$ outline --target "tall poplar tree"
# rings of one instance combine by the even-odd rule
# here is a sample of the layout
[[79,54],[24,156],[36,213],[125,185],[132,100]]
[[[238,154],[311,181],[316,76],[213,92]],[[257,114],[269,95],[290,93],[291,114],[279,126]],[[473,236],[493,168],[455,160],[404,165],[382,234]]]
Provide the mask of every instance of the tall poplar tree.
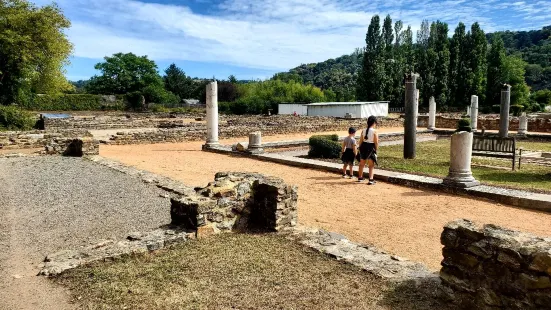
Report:
[[478,23],[474,23],[471,27],[469,42],[468,52],[466,56],[469,60],[469,67],[472,77],[469,81],[468,89],[469,89],[468,95],[475,95],[479,96],[479,103],[485,103],[487,72],[487,55],[488,43],[484,32]]
[[487,86],[486,91],[486,105],[491,106],[500,104],[500,97],[502,85],[507,81],[504,80],[505,50],[503,41],[500,35],[494,35],[489,53],[488,54]]
[[384,100],[384,75],[383,48],[381,32],[380,19],[378,15],[374,15],[371,20],[366,37],[366,44],[362,66],[362,70],[359,76],[357,88],[357,98],[360,100]]
[[427,78],[429,84],[427,88],[429,92],[425,95],[434,96],[437,102],[443,105],[448,104],[449,94],[448,82],[449,76],[449,68],[450,58],[448,32],[448,24],[438,21],[431,25],[431,29],[429,41],[429,48],[427,54],[427,63],[429,64],[429,68]]
[[383,85],[384,89],[383,99],[392,101],[390,102],[395,102],[397,98],[395,98],[395,91],[394,76],[399,69],[399,65],[395,56],[394,36],[394,32],[392,20],[390,16],[391,15],[387,15],[383,23],[382,34],[383,53],[384,73]]
[[469,60],[469,41],[470,35],[466,33],[466,27],[461,21],[456,29],[454,34],[450,42],[450,64],[449,71],[450,105],[460,107],[468,105],[469,101],[469,86],[473,77],[471,72]]
[[431,69],[432,64],[428,62],[429,44],[430,32],[430,28],[428,20],[423,20],[419,31],[417,31],[417,42],[415,51],[417,64],[416,68],[421,78],[418,84],[418,88],[420,89],[420,99],[422,103],[427,103],[433,91],[431,90],[432,86]]

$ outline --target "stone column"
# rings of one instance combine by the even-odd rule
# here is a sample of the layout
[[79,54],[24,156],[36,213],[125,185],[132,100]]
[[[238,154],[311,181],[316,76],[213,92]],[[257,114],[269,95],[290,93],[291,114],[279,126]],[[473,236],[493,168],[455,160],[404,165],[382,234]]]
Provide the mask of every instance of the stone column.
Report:
[[430,97],[429,102],[429,114],[428,129],[430,130],[434,130],[436,126],[435,122],[436,120],[436,104],[435,99],[434,97]]
[[207,139],[205,147],[207,148],[219,145],[218,136],[218,116],[218,110],[217,83],[218,82],[214,81],[206,85],[206,95],[207,129]]
[[405,159],[414,159],[416,152],[416,137],[417,115],[417,111],[418,91],[416,85],[418,74],[412,73],[406,76],[405,89],[405,110],[404,133],[404,149],[403,153]]
[[474,133],[475,132],[477,131],[478,113],[478,96],[474,95],[472,95],[471,98],[471,111],[470,115],[471,121],[471,127]]
[[261,153],[263,152],[261,138],[261,133],[262,132],[259,131],[251,133],[250,132],[249,137],[248,152],[253,153]]
[[511,86],[507,84],[504,84],[501,91],[501,102],[500,121],[500,125],[499,136],[503,138],[508,137],[509,123],[510,98],[511,90]]
[[461,132],[451,135],[450,162],[449,174],[444,180],[444,184],[457,187],[466,188],[476,186],[480,184],[472,175],[471,168],[473,133],[471,132]]
[[528,121],[527,116],[525,112],[523,112],[521,116],[519,118],[519,124],[518,135],[523,136],[527,134],[528,130]]

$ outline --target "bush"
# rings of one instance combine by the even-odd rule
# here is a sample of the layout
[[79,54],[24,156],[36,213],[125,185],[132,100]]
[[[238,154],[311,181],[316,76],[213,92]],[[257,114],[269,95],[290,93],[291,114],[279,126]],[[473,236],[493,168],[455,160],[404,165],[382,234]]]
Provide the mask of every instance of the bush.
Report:
[[132,92],[125,95],[125,100],[127,109],[137,111],[143,110],[145,108],[143,105],[143,101],[144,97],[141,92],[137,91],[133,92]]
[[158,104],[155,104],[150,108],[151,112],[158,113],[168,113],[172,111],[168,108],[162,105]]
[[308,157],[323,158],[339,158],[342,148],[341,144],[338,141],[338,135],[334,135],[320,136],[314,136],[310,137],[309,142],[310,149],[308,153]]
[[104,103],[102,96],[98,95],[84,94],[66,94],[62,95],[35,95],[27,100],[22,100],[18,102],[19,106],[28,110],[45,111],[88,111],[110,109],[120,109],[122,106],[122,102],[118,101],[116,105],[109,105]]
[[521,114],[521,112],[523,112],[525,108],[523,105],[512,105],[511,107],[511,111],[514,116],[520,116]]
[[180,103],[180,98],[176,95],[171,92],[167,91],[161,86],[150,85],[143,89],[142,93],[147,103],[153,103],[165,105],[172,106],[176,105]]
[[457,129],[456,132],[467,131],[465,132],[470,132],[472,131],[471,124],[471,120],[468,118],[463,118],[458,121]]
[[499,114],[501,110],[501,106],[499,105],[492,105],[492,112],[496,114]]
[[0,106],[0,129],[5,130],[31,130],[35,123],[34,117],[32,113],[26,111],[14,106]]

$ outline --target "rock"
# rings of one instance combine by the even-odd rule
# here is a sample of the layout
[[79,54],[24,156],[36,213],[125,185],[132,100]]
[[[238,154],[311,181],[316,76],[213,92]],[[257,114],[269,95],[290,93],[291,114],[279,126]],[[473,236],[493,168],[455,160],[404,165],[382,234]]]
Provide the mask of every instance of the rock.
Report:
[[551,281],[549,277],[547,276],[536,276],[525,274],[520,274],[518,282],[520,283],[521,287],[522,287],[529,290],[540,289],[544,289],[551,288]]
[[529,267],[532,271],[533,270],[541,272],[546,273],[551,276],[551,250],[550,250],[546,252],[542,252],[535,254],[533,259]]
[[198,227],[197,231],[197,235],[196,233],[198,239],[205,238],[214,235],[216,232],[213,226],[200,226],[202,227]]

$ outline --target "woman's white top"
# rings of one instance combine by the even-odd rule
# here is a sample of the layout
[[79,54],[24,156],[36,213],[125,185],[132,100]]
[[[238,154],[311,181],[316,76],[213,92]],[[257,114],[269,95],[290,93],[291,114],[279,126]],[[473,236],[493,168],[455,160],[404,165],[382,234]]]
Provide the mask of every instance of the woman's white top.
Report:
[[367,135],[367,141],[365,138],[367,129],[362,130],[362,136],[364,140],[362,141],[369,143],[374,143],[374,138],[376,131],[374,128],[369,128]]

